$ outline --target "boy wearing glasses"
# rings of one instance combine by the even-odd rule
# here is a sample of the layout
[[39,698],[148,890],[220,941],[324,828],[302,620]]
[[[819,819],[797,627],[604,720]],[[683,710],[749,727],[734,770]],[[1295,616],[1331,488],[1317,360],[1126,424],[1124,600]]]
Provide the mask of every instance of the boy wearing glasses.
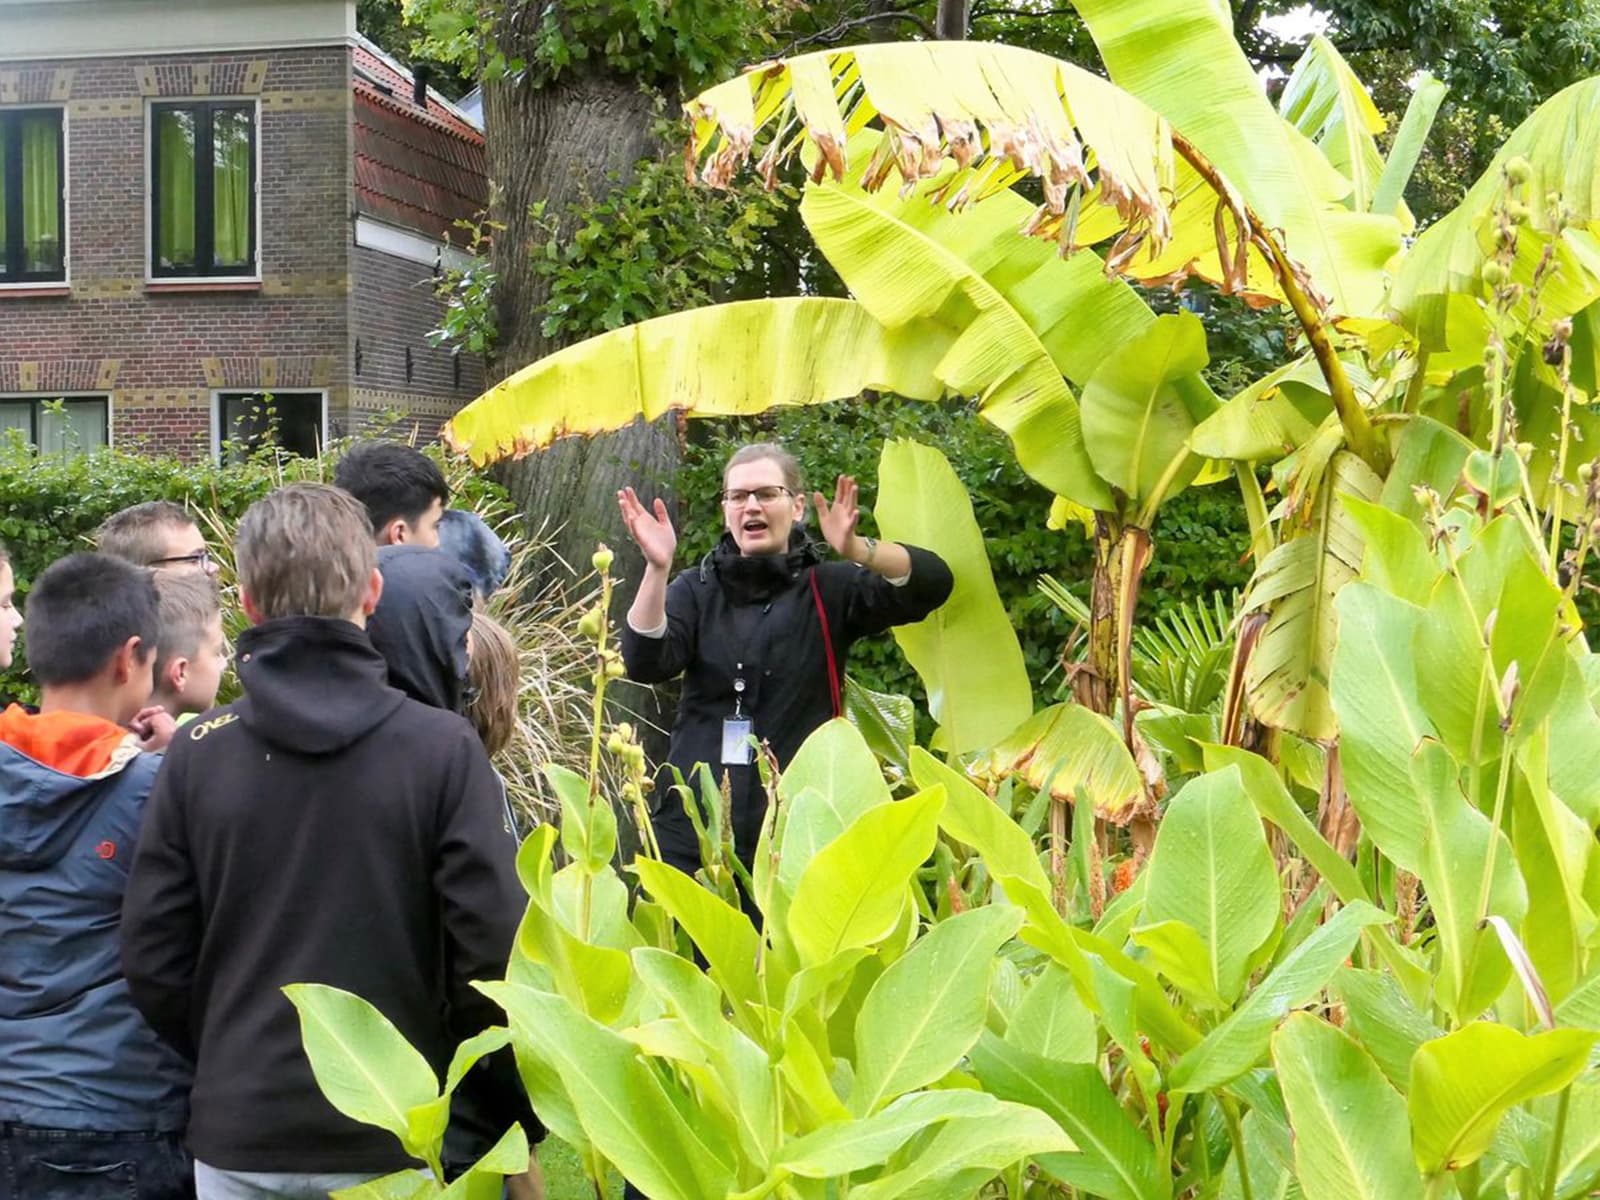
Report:
[[159,570],[185,570],[197,572],[209,577],[217,575],[218,567],[195,520],[182,506],[169,501],[162,500],[142,503],[122,510],[108,518],[96,533],[96,547],[101,552],[134,564]]

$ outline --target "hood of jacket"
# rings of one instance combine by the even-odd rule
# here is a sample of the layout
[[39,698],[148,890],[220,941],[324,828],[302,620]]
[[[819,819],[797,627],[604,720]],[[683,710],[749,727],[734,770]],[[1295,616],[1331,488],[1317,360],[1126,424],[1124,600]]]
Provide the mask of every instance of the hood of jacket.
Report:
[[405,694],[388,685],[386,664],[362,629],[348,620],[319,617],[288,617],[265,622],[242,633],[237,645],[238,672],[245,696],[233,707],[248,729],[270,743],[301,754],[316,755],[336,752],[360,739],[388,717],[404,702]]
[[702,572],[708,564],[730,602],[737,605],[764,602],[783,591],[806,569],[824,561],[820,548],[810,540],[801,526],[797,524],[790,531],[788,548],[784,554],[746,555],[741,552],[731,533],[725,532],[702,566]]
[[118,773],[138,755],[137,741],[129,731],[100,717],[74,712],[31,713],[14,704],[0,713],[0,868],[33,870],[56,862],[71,844],[88,814],[81,800],[87,792],[101,790],[104,780]]
[[468,666],[467,641],[471,626],[473,590],[470,574],[456,559],[439,550],[414,546],[387,546],[379,549],[378,564],[384,582],[379,605],[368,621],[370,642],[387,663],[389,683],[420,703],[458,713],[463,712]]

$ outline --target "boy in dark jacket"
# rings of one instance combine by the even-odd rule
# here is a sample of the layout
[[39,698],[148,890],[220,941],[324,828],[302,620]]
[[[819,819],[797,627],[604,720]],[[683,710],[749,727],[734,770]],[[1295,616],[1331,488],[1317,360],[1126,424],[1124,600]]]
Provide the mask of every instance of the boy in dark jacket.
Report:
[[[332,487],[304,484],[283,488],[252,506],[238,528],[237,555],[241,603],[253,623],[236,647],[244,698],[185,727],[174,742],[150,803],[124,909],[123,963],[135,1000],[156,1029],[197,1063],[188,1136],[200,1198],[315,1196],[411,1166],[389,1133],[345,1119],[321,1096],[302,1048],[296,1013],[280,988],[298,981],[342,987],[371,1001],[442,1074],[456,1042],[498,1021],[497,1011],[469,982],[503,975],[524,903],[495,775],[471,727],[460,716],[415,702],[391,686],[364,627],[383,590],[366,513],[352,497]],[[511,1063],[501,1062],[463,1084],[504,1129],[517,1120],[537,1129]]]
[[188,1065],[157,1037],[133,1005],[118,962],[117,921],[139,822],[159,764],[127,729],[149,700],[158,627],[158,599],[149,571],[97,554],[75,554],[53,564],[35,580],[27,602],[28,660],[43,695],[36,715],[14,706],[0,714],[0,1140],[0,1199],[25,1200],[131,1195],[169,1200],[192,1195],[189,1165],[180,1145],[189,1079]]

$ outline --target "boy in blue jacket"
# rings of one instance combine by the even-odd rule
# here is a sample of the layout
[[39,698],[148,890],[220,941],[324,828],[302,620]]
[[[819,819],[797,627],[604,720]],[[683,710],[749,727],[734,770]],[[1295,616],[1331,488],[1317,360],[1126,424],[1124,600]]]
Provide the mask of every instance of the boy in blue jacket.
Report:
[[98,554],[75,554],[53,564],[36,578],[26,605],[28,662],[42,692],[39,713],[11,706],[0,717],[0,1066],[0,1200],[87,1200],[91,1197],[132,1196],[173,1200],[192,1195],[192,1172],[178,1137],[185,1124],[189,1071],[182,1059],[159,1039],[134,1006],[119,964],[119,912],[140,819],[160,761],[129,730],[149,700],[159,621],[157,591],[148,571]]

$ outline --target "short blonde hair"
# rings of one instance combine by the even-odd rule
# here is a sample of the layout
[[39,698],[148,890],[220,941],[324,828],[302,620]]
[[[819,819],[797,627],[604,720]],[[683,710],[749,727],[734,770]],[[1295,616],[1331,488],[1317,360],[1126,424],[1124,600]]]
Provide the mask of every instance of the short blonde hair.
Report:
[[139,504],[123,509],[106,519],[95,534],[96,548],[101,552],[140,566],[155,566],[166,552],[166,530],[198,527],[195,518],[182,506],[168,500],[157,500]]
[[794,496],[802,496],[802,477],[798,462],[789,452],[776,442],[749,443],[736,450],[726,463],[723,476],[725,487],[728,474],[733,467],[760,460],[771,460],[779,466],[785,484]]
[[220,619],[221,610],[218,590],[210,577],[194,572],[154,572],[154,579],[159,597],[160,631],[158,636],[155,675],[159,682],[167,666],[177,657],[193,658],[198,654],[201,642],[212,623]]
[[481,610],[472,613],[472,645],[468,673],[469,695],[466,714],[478,733],[487,753],[492,756],[502,752],[511,741],[516,725],[521,678],[519,649],[509,632],[497,621]]
[[367,511],[353,496],[328,484],[296,483],[279,488],[251,506],[238,526],[235,556],[239,585],[263,620],[294,616],[316,616],[348,619],[359,609],[376,564],[376,550]]

